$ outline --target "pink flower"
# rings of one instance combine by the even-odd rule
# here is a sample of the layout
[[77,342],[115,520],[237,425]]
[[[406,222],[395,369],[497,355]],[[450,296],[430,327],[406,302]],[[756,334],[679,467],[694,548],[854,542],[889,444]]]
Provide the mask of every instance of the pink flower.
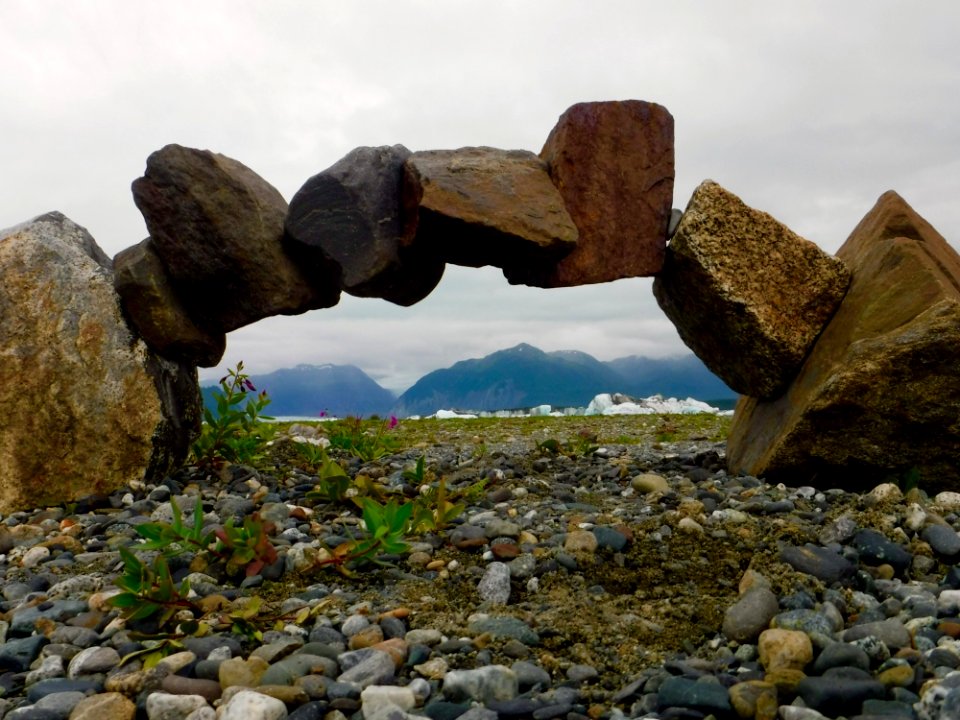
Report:
[[389,429],[394,429],[398,424],[398,420],[395,416],[391,415],[389,423]]

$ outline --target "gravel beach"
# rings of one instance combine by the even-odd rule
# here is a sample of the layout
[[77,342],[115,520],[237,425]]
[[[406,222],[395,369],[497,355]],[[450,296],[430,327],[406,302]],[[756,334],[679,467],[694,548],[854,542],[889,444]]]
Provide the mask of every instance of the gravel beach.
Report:
[[[3,720],[264,718],[400,720],[409,716],[445,720],[593,720],[626,718],[960,718],[960,493],[929,497],[911,482],[883,483],[864,495],[814,486],[790,487],[725,473],[723,436],[729,419],[706,415],[683,419],[670,417],[552,418],[476,421],[403,421],[403,451],[366,463],[337,453],[351,477],[364,476],[397,497],[410,498],[423,491],[402,474],[420,459],[453,491],[478,486],[461,515],[444,528],[409,539],[410,549],[352,577],[312,565],[319,549],[355,536],[363,525],[356,509],[306,498],[318,479],[295,461],[287,440],[279,437],[261,467],[227,466],[216,477],[187,467],[156,485],[137,484],[106,497],[4,516],[0,525],[0,716]],[[149,638],[149,622],[124,622],[107,602],[122,566],[118,548],[136,546],[138,523],[171,519],[173,501],[189,516],[199,496],[209,527],[256,512],[274,523],[278,560],[251,578],[226,578],[215,568],[200,569],[188,554],[171,563],[175,581],[188,578],[195,601],[215,615],[246,613],[261,634],[256,638],[213,624],[207,634]],[[566,442],[585,428],[600,439],[582,452],[548,452],[537,446],[551,437]],[[140,651],[160,643],[166,656],[154,665]],[[284,430],[284,434],[322,435],[321,425]]]

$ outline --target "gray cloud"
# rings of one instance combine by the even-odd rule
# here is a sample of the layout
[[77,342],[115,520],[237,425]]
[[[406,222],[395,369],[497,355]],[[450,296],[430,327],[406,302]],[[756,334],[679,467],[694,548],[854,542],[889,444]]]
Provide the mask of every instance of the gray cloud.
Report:
[[[207,148],[241,159],[290,197],[308,177],[333,163],[355,146],[402,143],[415,150],[480,144],[537,150],[563,109],[581,100],[640,98],[664,104],[676,118],[677,170],[675,205],[682,208],[700,180],[711,178],[833,252],[884,190],[895,188],[949,240],[960,239],[960,123],[960,59],[954,49],[960,6],[950,0],[926,3],[921,10],[892,0],[793,3],[603,2],[548,1],[303,3],[290,0],[262,3],[236,0],[160,6],[108,0],[97,3],[0,3],[0,228],[56,208],[87,227],[110,255],[143,238],[147,232],[128,191],[150,152],[170,142]],[[274,318],[230,334],[227,364],[242,358],[257,372],[300,362],[354,362],[397,389],[430,369],[527,340],[548,350],[574,346],[601,356],[680,353],[684,348],[651,296],[648,279],[548,292],[509,286],[495,270],[451,269],[434,295],[411,309],[346,297],[339,307],[294,318]]]

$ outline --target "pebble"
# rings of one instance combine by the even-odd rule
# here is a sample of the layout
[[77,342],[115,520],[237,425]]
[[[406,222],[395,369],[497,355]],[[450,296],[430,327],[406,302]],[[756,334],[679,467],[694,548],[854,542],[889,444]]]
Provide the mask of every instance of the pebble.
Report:
[[757,586],[751,588],[744,593],[739,600],[728,608],[723,621],[722,631],[729,639],[742,643],[755,642],[762,631],[768,628],[770,622],[776,614],[779,608],[777,596],[768,588],[764,586]]
[[486,568],[482,577],[477,586],[477,591],[482,602],[498,605],[504,605],[508,603],[511,591],[510,580],[510,570],[506,564],[499,562],[491,562]]
[[[960,718],[960,563],[960,502],[948,493],[933,499],[887,485],[860,496],[815,487],[793,488],[722,472],[722,448],[705,444],[653,451],[638,445],[610,445],[586,458],[529,458],[523,453],[494,451],[462,469],[455,451],[430,447],[427,454],[447,453],[449,487],[487,477],[493,485],[447,528],[415,540],[410,555],[389,559],[394,567],[373,573],[375,593],[322,572],[305,583],[291,574],[307,569],[325,545],[358,531],[347,512],[326,513],[299,498],[314,482],[295,470],[289,482],[239,468],[221,486],[208,488],[189,474],[166,484],[128,488],[99,509],[78,511],[62,529],[63,508],[16,513],[0,519],[0,714],[3,720],[132,720],[139,716],[211,720],[222,717],[312,720],[410,720],[416,718],[483,720],[605,720],[728,717],[793,719],[850,717]],[[108,604],[120,559],[116,549],[135,540],[134,525],[179,503],[190,512],[197,492],[204,498],[205,523],[260,508],[276,523],[284,544],[273,581],[299,587],[282,601],[283,618],[256,640],[218,632],[182,639],[183,648],[148,670],[137,659],[118,669],[122,657],[142,647]],[[176,572],[189,575],[199,600],[222,612],[234,612],[262,586],[241,589],[219,576],[216,568],[190,568],[187,558]],[[699,629],[674,652],[631,677],[609,676],[646,649],[635,639],[669,637],[692,615]],[[435,582],[453,581],[465,590],[450,618],[434,627],[431,596]],[[686,586],[704,582],[704,576],[715,580],[703,603],[722,601],[719,627],[688,600]],[[385,482],[417,459],[369,464],[370,477]],[[399,608],[391,593],[397,582],[414,584],[422,605]],[[743,550],[740,567],[724,568],[716,550],[733,545]],[[581,634],[564,636],[553,620],[579,613]],[[660,560],[637,575],[637,557],[658,555]]]

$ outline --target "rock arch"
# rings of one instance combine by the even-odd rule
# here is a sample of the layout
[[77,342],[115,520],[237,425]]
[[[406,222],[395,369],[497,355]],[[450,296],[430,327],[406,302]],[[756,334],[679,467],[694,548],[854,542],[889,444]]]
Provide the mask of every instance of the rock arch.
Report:
[[439,281],[446,264],[499,267],[510,282],[545,287],[578,285],[656,274],[662,266],[671,214],[674,173],[673,118],[662,105],[634,100],[577,104],[564,112],[540,153],[480,147],[412,152],[400,145],[356,148],[340,161],[309,179],[287,205],[278,192],[249,168],[221,154],[169,145],[149,156],[144,176],[133,182],[133,197],[144,217],[151,237],[115,257],[116,286],[128,317],[141,337],[160,355],[176,361],[211,367],[222,357],[227,332],[276,314],[295,314],[336,304],[342,292],[411,305],[426,297]]

